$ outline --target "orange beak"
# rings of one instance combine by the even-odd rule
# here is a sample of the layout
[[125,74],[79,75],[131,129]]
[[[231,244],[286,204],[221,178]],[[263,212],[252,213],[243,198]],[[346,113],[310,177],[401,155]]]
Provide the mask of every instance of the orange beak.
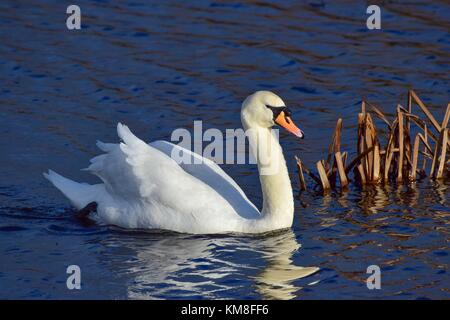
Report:
[[302,139],[304,138],[304,134],[303,131],[298,128],[294,123],[290,117],[286,116],[284,111],[280,112],[280,113],[275,120],[275,124],[276,123],[290,132],[296,136]]

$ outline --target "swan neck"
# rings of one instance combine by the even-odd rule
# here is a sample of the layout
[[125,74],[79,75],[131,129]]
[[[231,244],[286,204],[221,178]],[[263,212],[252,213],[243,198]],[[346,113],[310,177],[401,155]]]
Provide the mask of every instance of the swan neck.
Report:
[[265,128],[259,129],[259,137],[257,145],[257,149],[258,153],[256,158],[257,162],[263,198],[262,215],[263,224],[268,223],[271,229],[278,228],[287,228],[292,225],[294,206],[292,188],[285,159],[280,145],[278,141],[277,131]]

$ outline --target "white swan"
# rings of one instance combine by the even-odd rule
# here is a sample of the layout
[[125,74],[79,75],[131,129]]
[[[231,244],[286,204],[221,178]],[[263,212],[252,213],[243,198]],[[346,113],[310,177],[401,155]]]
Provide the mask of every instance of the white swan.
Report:
[[291,227],[293,219],[294,205],[292,190],[287,168],[281,147],[271,131],[272,126],[279,124],[301,139],[303,134],[290,118],[290,113],[281,98],[271,92],[259,91],[246,98],[242,105],[241,118],[244,129],[252,132],[249,137],[252,152],[259,155],[259,150],[269,151],[256,157],[263,196],[263,207],[261,212],[251,203],[238,185],[217,164],[203,157],[201,164],[178,164],[171,156],[174,149],[178,152],[184,152],[191,157],[202,157],[190,151],[165,141],[158,141],[147,144],[135,136],[126,126],[119,123],[117,127],[118,134],[123,142],[119,144],[97,143],[98,147],[106,153],[91,159],[91,165],[86,169],[99,177],[104,183],[91,185],[70,180],[50,170],[43,175],[69,199],[76,208],[80,209],[93,202],[97,203],[97,216],[102,222],[126,228],[165,229],[179,232],[199,234],[232,232],[245,233],[258,233]]

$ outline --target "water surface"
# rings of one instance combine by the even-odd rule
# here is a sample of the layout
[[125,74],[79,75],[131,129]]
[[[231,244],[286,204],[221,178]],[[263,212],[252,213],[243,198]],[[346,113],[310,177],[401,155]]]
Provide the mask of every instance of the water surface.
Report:
[[[41,173],[51,168],[78,181],[97,182],[96,178],[80,171],[97,152],[95,139],[116,142],[115,124],[120,121],[129,125],[138,136],[146,140],[169,139],[172,131],[178,127],[191,128],[194,120],[203,120],[204,128],[240,128],[240,102],[255,90],[271,90],[279,94],[294,111],[294,116],[307,135],[302,142],[282,133],[282,143],[292,176],[294,192],[298,192],[293,155],[299,155],[310,167],[325,154],[336,119],[342,116],[345,128],[342,149],[354,151],[356,114],[364,96],[391,115],[397,103],[405,104],[407,90],[412,86],[440,121],[449,100],[450,30],[450,7],[446,1],[391,3],[382,4],[382,31],[368,31],[365,26],[365,2],[344,1],[222,2],[201,1],[148,3],[137,1],[76,1],[82,11],[82,31],[69,31],[65,26],[66,4],[56,1],[1,1],[0,6],[0,71],[2,86],[0,90],[0,298],[50,299],[187,298],[350,299],[377,298],[438,299],[450,297],[449,256],[449,184],[424,180],[410,186],[370,187],[324,196],[312,189],[297,199],[293,230],[257,236],[197,236],[160,232],[125,231],[114,227],[83,224],[72,218],[73,211],[64,197],[44,179]],[[255,166],[229,165],[223,167],[242,187],[252,201],[260,208],[262,199]],[[78,264],[82,271],[82,291],[66,289],[66,266]],[[367,265],[379,265],[382,271],[382,290],[368,290],[365,283]],[[310,267],[319,267],[319,271],[306,277]]]

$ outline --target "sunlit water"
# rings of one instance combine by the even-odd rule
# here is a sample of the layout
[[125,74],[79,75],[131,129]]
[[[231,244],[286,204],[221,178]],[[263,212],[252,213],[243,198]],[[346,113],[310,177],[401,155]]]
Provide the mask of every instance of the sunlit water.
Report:
[[[153,4],[138,0],[123,2],[103,1],[76,1],[82,10],[82,31],[68,31],[65,26],[65,3],[58,1],[42,1],[32,4],[16,1],[1,1],[0,6],[0,109],[0,298],[158,298],[242,298],[246,299],[377,298],[449,298],[449,184],[424,180],[410,186],[371,187],[323,196],[309,183],[309,191],[296,200],[296,214],[292,230],[257,236],[197,236],[160,232],[126,231],[114,227],[83,224],[72,218],[73,212],[68,203],[40,174],[50,168],[79,181],[96,182],[96,178],[80,171],[96,153],[95,140],[117,141],[115,126],[118,121],[128,124],[137,135],[147,140],[168,139],[175,128],[192,128],[193,120],[203,120],[204,129],[212,127],[222,129],[240,127],[239,111],[242,100],[254,90],[270,89],[284,98],[307,137],[302,142],[284,133],[281,138],[296,194],[298,189],[293,157],[296,153],[311,167],[324,156],[336,119],[344,118],[343,150],[354,152],[356,115],[361,97],[366,97],[391,114],[397,103],[405,104],[407,88],[414,87],[440,121],[449,98],[450,35],[450,6],[443,1],[382,4],[382,31],[368,31],[365,26],[365,2],[346,1],[223,2],[195,1]],[[255,165],[229,165],[224,168],[243,188],[252,201],[261,207],[261,194]],[[70,291],[66,288],[66,266],[78,264],[82,271],[82,289]],[[381,266],[382,290],[368,290],[366,286],[366,267],[373,264]]]

